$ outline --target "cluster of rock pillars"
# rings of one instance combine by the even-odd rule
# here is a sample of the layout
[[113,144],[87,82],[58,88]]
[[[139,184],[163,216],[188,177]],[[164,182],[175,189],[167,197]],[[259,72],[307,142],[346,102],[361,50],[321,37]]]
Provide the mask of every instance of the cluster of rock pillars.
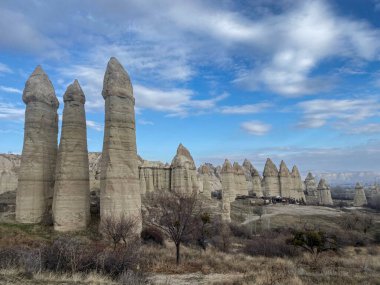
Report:
[[[90,182],[85,107],[85,96],[77,80],[68,86],[63,98],[64,104],[60,142],[58,148],[58,116],[57,111],[59,104],[52,83],[41,67],[38,65],[25,84],[22,100],[26,103],[24,141],[19,172],[16,199],[16,220],[21,223],[39,223],[48,215],[52,215],[55,229],[59,231],[75,231],[85,229],[90,221]],[[122,215],[137,218],[139,231],[142,227],[141,214],[141,196],[150,191],[178,191],[184,193],[199,193],[199,197],[212,200],[214,170],[204,163],[198,170],[190,153],[181,143],[171,164],[155,163],[141,160],[137,155],[133,88],[128,74],[115,58],[110,58],[104,77],[102,95],[105,101],[105,119],[103,148],[100,163],[100,215],[101,219],[111,215],[117,217]],[[231,164],[227,159],[217,173],[221,182],[222,193],[217,212],[226,220],[230,220],[230,204],[238,195],[247,195],[255,197],[281,197],[290,198],[309,204],[332,205],[331,192],[325,180],[321,179],[317,187],[314,177],[309,173],[304,183],[296,166],[290,172],[283,160],[278,169],[269,158],[265,166],[262,177],[249,161],[245,160],[242,166],[237,163]],[[358,203],[366,203],[363,187],[358,184],[357,189]]]

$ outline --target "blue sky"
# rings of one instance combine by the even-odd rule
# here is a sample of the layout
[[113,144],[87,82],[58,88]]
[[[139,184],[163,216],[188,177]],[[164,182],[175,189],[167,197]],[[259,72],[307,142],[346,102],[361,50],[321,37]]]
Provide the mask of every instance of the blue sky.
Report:
[[189,148],[198,165],[204,162],[220,163],[226,158],[240,162],[247,157],[261,170],[267,157],[271,157],[277,164],[283,158],[290,167],[296,163],[303,173],[307,171],[380,171],[380,0],[300,1],[281,0],[235,1],[230,0],[212,1],[142,1],[134,0],[32,1],[4,0],[0,2],[0,152],[20,153],[22,149],[24,106],[21,97],[25,82],[37,64],[41,64],[51,79],[62,107],[62,96],[68,84],[78,78],[87,98],[88,141],[89,151],[101,151],[103,137],[104,103],[101,93],[103,77],[108,58],[116,56],[131,76],[136,100],[138,153],[146,159],[170,162],[180,141]]

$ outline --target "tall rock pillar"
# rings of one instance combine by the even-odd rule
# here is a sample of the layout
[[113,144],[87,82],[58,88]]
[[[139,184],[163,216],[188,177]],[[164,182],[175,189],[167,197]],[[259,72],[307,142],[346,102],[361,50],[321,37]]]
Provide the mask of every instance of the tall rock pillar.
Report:
[[138,167],[138,161],[136,145],[135,114],[134,108],[135,102],[132,85],[129,76],[122,66],[115,58],[111,58],[108,63],[106,72],[104,78],[102,95],[105,101],[105,123],[100,182],[100,214],[102,219],[108,216],[113,216],[116,218],[123,216],[134,218],[138,221],[138,232],[142,229],[141,219],[141,202]]
[[268,158],[265,165],[263,173],[262,187],[264,196],[280,196],[280,195],[279,172],[278,172],[277,168],[273,162]]
[[235,201],[236,196],[235,189],[236,188],[234,176],[234,170],[230,162],[226,159],[222,167],[221,171],[222,193],[222,219],[229,222],[231,221],[230,215],[231,211],[231,202]]
[[292,193],[293,187],[293,183],[291,175],[287,166],[285,162],[282,160],[280,164],[279,173],[280,192],[282,197],[284,197],[288,198],[293,197],[291,191]]
[[87,143],[86,120],[85,110],[84,106],[85,102],[85,96],[77,80],[75,80],[73,84],[69,85],[63,97],[64,105],[60,143],[57,160],[53,207],[54,229],[60,231],[73,231],[85,229],[89,222],[90,218],[90,200],[89,167]]
[[330,188],[328,186],[324,178],[320,179],[317,190],[319,191],[319,195],[320,199],[319,203],[322,205],[333,205],[333,200],[332,200]]
[[361,207],[367,204],[367,200],[365,194],[363,186],[359,183],[357,183],[355,189],[354,206],[355,207]]
[[297,166],[294,165],[292,169],[291,175],[293,180],[294,194],[295,197],[293,197],[299,200],[300,201],[304,200],[302,201],[306,202],[305,196],[304,193],[304,187],[305,187],[303,182],[299,171],[297,167]]
[[39,65],[27,80],[23,94],[23,100],[26,105],[25,118],[24,141],[18,180],[18,186],[16,200],[16,221],[23,223],[36,223],[40,222],[50,209],[53,195],[55,167],[57,152],[58,118],[57,111],[59,104],[52,84],[48,77]]

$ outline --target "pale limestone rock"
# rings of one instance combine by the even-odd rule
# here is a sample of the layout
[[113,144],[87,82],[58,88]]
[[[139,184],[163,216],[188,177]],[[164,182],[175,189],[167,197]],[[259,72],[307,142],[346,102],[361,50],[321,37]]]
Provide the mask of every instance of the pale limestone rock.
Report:
[[90,220],[90,196],[89,173],[89,167],[87,143],[86,118],[84,106],[85,102],[85,96],[77,80],[75,80],[73,84],[69,85],[63,97],[64,105],[60,143],[57,159],[55,182],[53,204],[54,229],[60,231],[71,231],[84,230],[87,226]]
[[292,197],[300,201],[306,201],[304,193],[304,185],[301,176],[297,167],[298,166],[293,166],[291,174],[291,176],[293,180],[293,189],[294,189]]
[[247,187],[250,194],[254,194],[258,197],[262,197],[263,195],[262,188],[261,183],[262,185],[262,180],[260,175],[258,171],[256,169],[251,163],[251,162],[246,159],[245,159],[243,163],[243,168],[245,171]]
[[23,100],[26,105],[25,118],[24,141],[21,162],[18,179],[18,186],[16,200],[16,221],[23,223],[39,223],[49,211],[51,207],[53,194],[55,168],[57,152],[58,118],[57,111],[59,104],[52,84],[48,77],[39,65],[37,67],[27,81],[23,93]]
[[142,227],[141,220],[141,201],[139,177],[138,160],[136,146],[135,113],[134,107],[135,103],[132,86],[129,76],[122,66],[115,58],[111,58],[108,64],[104,79],[102,95],[105,101],[105,126],[100,178],[100,215],[102,219],[108,216],[113,216],[116,218],[123,216],[130,217],[139,221],[137,232],[140,232]]
[[17,189],[18,179],[18,173],[20,165],[20,157],[19,155],[11,154],[0,154],[0,194],[11,191],[15,191]]
[[236,186],[235,188],[234,170],[230,162],[226,159],[221,170],[222,192],[222,202],[221,204],[222,208],[221,213],[222,211],[222,219],[229,222],[231,219],[230,215],[231,211],[231,204],[235,199],[236,195],[235,190]]
[[366,205],[367,204],[367,200],[365,194],[363,186],[359,183],[357,183],[355,189],[354,206],[357,207],[361,207]]
[[262,187],[264,196],[280,196],[280,191],[279,174],[277,168],[273,162],[268,158],[265,165],[263,174]]
[[199,188],[197,176],[197,172],[194,161],[189,151],[181,144],[178,147],[177,152],[171,163],[171,190],[176,191],[182,193],[194,193],[192,192],[199,193]]
[[166,165],[160,162],[142,160],[141,164],[139,167],[140,187],[142,195],[147,192],[156,191],[166,191],[170,190],[170,183],[171,169],[169,165]]
[[200,183],[200,191],[201,195],[207,199],[211,199],[211,194],[212,190],[211,185],[211,174],[212,176],[211,170],[208,165],[204,164],[199,168],[200,179],[199,177]]
[[235,187],[235,191],[236,195],[248,195],[248,188],[247,186],[245,174],[243,168],[236,162],[234,162],[233,167],[234,171]]
[[317,187],[315,179],[312,174],[312,173],[309,172],[304,182],[306,191],[306,195],[305,196],[307,204],[318,204],[320,200],[319,196],[319,192],[317,191]]
[[320,205],[333,205],[330,188],[328,186],[325,180],[324,178],[320,179],[317,189],[319,192],[320,201],[319,202]]
[[293,193],[294,185],[292,177],[286,164],[283,160],[282,160],[280,164],[279,172],[280,192],[282,197],[291,198],[296,198],[294,197],[293,197]]

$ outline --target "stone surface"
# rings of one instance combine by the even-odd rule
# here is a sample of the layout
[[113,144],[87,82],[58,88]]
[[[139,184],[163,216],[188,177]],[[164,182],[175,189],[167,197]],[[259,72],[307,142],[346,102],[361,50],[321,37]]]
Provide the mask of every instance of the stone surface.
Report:
[[264,196],[279,196],[281,195],[280,191],[279,174],[277,168],[273,162],[268,158],[265,165],[263,173],[262,188]]
[[365,194],[363,186],[359,183],[357,183],[355,187],[355,191],[354,204],[355,207],[361,207],[366,205],[367,204],[367,200]]
[[90,196],[89,167],[87,143],[86,118],[84,106],[85,102],[85,96],[77,80],[75,80],[73,84],[69,85],[64,95],[64,107],[62,121],[62,126],[60,142],[57,159],[55,182],[53,204],[53,211],[54,229],[60,231],[69,231],[84,230],[87,226],[90,220]]
[[317,187],[315,179],[313,175],[309,172],[304,182],[305,186],[306,194],[305,196],[307,204],[315,205],[319,203],[320,199],[319,196],[319,192],[317,191]]
[[15,191],[17,189],[18,179],[18,173],[20,165],[20,156],[13,154],[0,154],[0,194],[11,191]]
[[226,159],[223,165],[221,170],[222,192],[222,201],[221,205],[222,219],[226,221],[231,221],[230,212],[231,214],[231,204],[235,199],[236,195],[235,190],[236,186],[235,188],[234,170],[230,162]]
[[58,118],[57,111],[59,104],[52,84],[47,76],[40,66],[38,66],[26,82],[23,94],[23,100],[26,105],[25,117],[24,140],[22,155],[18,179],[18,186],[16,200],[16,221],[23,223],[38,223],[48,214],[51,206],[53,194],[55,168],[57,152]]
[[211,181],[212,179],[212,172],[210,168],[207,164],[202,164],[204,165],[201,165],[198,171],[200,175],[199,179],[200,183],[200,191],[201,195],[207,199],[211,199],[212,187]]
[[199,192],[199,187],[197,175],[197,170],[193,159],[189,151],[181,144],[177,147],[177,152],[172,161],[171,166],[171,191],[177,191],[181,193],[188,193]]
[[142,227],[141,220],[141,201],[139,177],[138,162],[136,143],[135,116],[133,90],[129,76],[122,66],[115,58],[111,58],[108,63],[104,78],[103,89],[102,94],[105,101],[105,122],[103,148],[100,177],[100,213],[101,219],[107,216],[113,216],[116,218],[123,216],[130,217],[138,221],[138,227],[137,231],[140,232]]
[[165,191],[170,190],[171,169],[170,165],[166,165],[160,162],[142,160],[140,164],[139,169],[140,189],[142,194],[147,192],[158,191]]
[[234,162],[233,167],[234,172],[235,188],[235,194],[238,195],[248,195],[248,186],[246,181],[246,177],[243,168],[236,162]]
[[297,166],[293,166],[291,174],[291,176],[293,180],[293,194],[291,194],[292,197],[300,201],[302,200],[306,203],[306,199],[304,193],[304,184],[301,177],[300,173]]
[[289,197],[295,198],[293,197],[294,183],[292,177],[286,164],[283,160],[280,162],[279,174],[280,192],[282,197],[291,198]]
[[332,196],[331,198],[331,193],[330,189],[325,180],[326,179],[320,179],[317,189],[319,192],[320,201],[319,202],[320,205],[333,205]]

